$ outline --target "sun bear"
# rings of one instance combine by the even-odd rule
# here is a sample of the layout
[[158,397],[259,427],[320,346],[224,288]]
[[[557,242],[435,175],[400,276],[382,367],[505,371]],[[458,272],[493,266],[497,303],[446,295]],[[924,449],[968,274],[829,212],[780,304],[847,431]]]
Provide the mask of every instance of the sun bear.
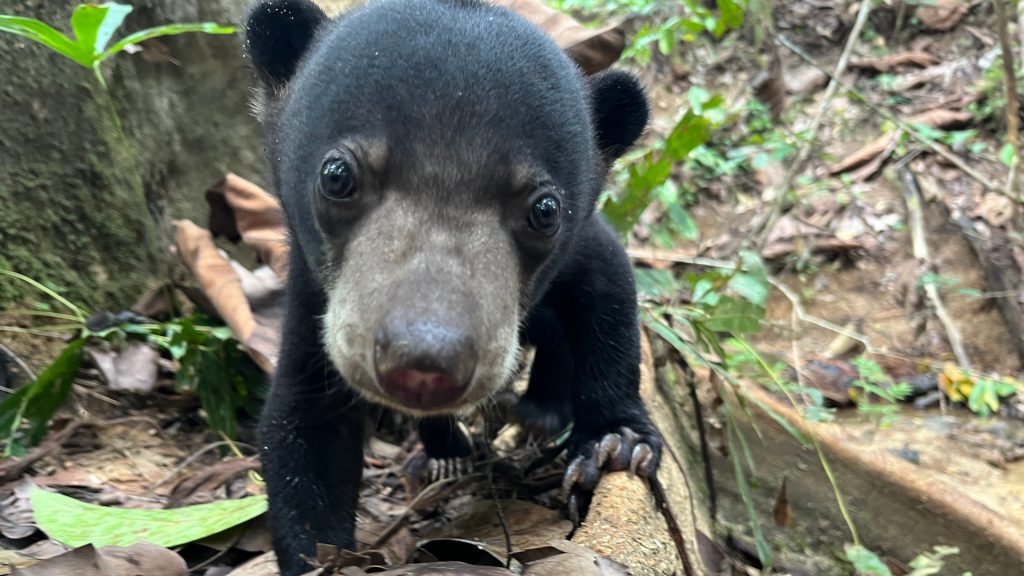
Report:
[[[269,522],[283,575],[303,574],[318,542],[352,549],[368,405],[382,405],[423,419],[426,432],[494,398],[515,376],[521,346],[536,347],[529,386],[517,409],[518,419],[531,428],[554,433],[571,423],[566,478],[570,515],[578,522],[603,471],[631,469],[648,478],[657,471],[663,445],[638,394],[640,352],[636,294],[630,262],[617,237],[595,208],[610,165],[640,137],[648,118],[648,102],[636,78],[614,70],[587,77],[545,34],[510,11],[476,0],[378,0],[331,20],[310,0],[264,0],[250,9],[245,26],[247,53],[262,84],[266,148],[276,192],[284,208],[291,243],[281,357],[260,425],[263,472],[269,497]],[[427,447],[432,457],[458,456],[465,446],[450,446],[434,437]]]

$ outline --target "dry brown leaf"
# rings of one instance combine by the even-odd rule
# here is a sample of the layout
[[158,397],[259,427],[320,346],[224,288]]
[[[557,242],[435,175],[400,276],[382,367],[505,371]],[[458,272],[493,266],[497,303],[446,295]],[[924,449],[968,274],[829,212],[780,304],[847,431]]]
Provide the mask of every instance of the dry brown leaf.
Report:
[[787,478],[783,476],[783,480],[778,493],[775,505],[773,509],[773,518],[777,526],[784,528],[789,527],[792,523],[792,511],[788,502],[787,485]]
[[[812,254],[832,254],[843,253],[864,250],[870,247],[859,239],[851,239],[825,238],[813,239],[809,241],[808,251]],[[775,261],[795,253],[802,247],[796,242],[780,242],[765,247],[761,252],[762,258],[769,261]]]
[[1002,194],[992,193],[986,193],[982,198],[981,202],[971,211],[970,215],[974,218],[981,218],[994,227],[1001,227],[1007,224],[1012,219],[1014,211],[1014,201]]
[[[833,176],[858,167],[869,162],[873,159],[889,150],[900,131],[895,131],[888,134],[883,135],[868,143],[828,169],[828,174]],[[970,121],[972,117],[969,112],[964,111],[944,109],[931,110],[905,119],[905,123],[911,126],[922,124],[934,128],[944,129],[960,126]]]
[[105,547],[97,549],[88,545],[23,568],[15,568],[12,572],[13,576],[135,576],[142,574],[149,576],[183,576],[189,572],[185,562],[176,552],[145,542],[141,542],[128,547]]
[[227,576],[279,576],[280,572],[274,552],[268,552],[251,559],[230,572]]
[[180,257],[199,282],[204,296],[208,299],[215,311],[228,325],[237,339],[244,344],[252,357],[266,372],[272,372],[277,360],[280,346],[280,311],[271,306],[266,315],[256,315],[242,285],[242,280],[229,258],[217,248],[210,232],[187,220],[176,221],[176,243]]
[[851,61],[850,66],[861,69],[871,69],[881,73],[887,73],[913,67],[924,68],[938,64],[938,58],[926,52],[918,50],[904,51],[875,58],[856,59]]
[[788,74],[786,84],[788,92],[793,95],[804,96],[814,93],[826,87],[829,81],[829,77],[827,73],[815,67],[809,66],[804,66]]
[[256,251],[260,261],[266,263],[281,279],[286,276],[288,245],[282,210],[278,200],[253,183],[229,172],[223,179],[208,190],[205,195],[210,209],[209,228],[215,237],[223,236],[234,242],[241,240]]
[[755,97],[768,108],[774,121],[779,122],[786,105],[786,86],[781,59],[777,48],[773,44],[770,48],[771,54],[769,64],[766,70],[761,71],[753,81]]
[[513,554],[514,558],[524,564],[523,574],[531,576],[560,576],[569,574],[583,576],[627,576],[630,572],[626,567],[586,548],[568,541],[556,541],[548,546],[526,550]]
[[[514,576],[515,573],[505,568],[482,566],[476,566],[459,562],[437,562],[431,563],[408,565],[387,570],[372,572],[377,576]],[[332,574],[343,576],[363,576],[369,573],[360,568],[354,567],[348,567]],[[572,574],[572,572],[565,572],[564,574]],[[326,576],[332,573],[322,573]]]
[[172,490],[165,508],[176,508],[188,505],[209,502],[217,499],[213,493],[221,487],[240,475],[259,468],[259,463],[252,460],[234,459],[216,463],[206,467],[180,481]]
[[506,6],[539,27],[549,36],[588,74],[593,74],[607,68],[619,59],[625,46],[625,34],[619,24],[614,24],[597,29],[587,28],[570,16],[547,6],[540,0],[495,0],[495,4]]
[[128,342],[116,355],[113,360],[114,377],[106,382],[111,390],[120,390],[140,393],[152,391],[156,384],[157,380],[159,353],[156,349],[143,342]]
[[915,13],[922,25],[933,30],[942,31],[948,31],[957,25],[969,11],[969,5],[961,0],[930,0],[929,2],[918,6]]
[[30,479],[25,478],[20,481],[11,494],[0,502],[0,534],[7,538],[14,540],[24,538],[33,534],[37,531],[34,520],[29,494],[36,487]]

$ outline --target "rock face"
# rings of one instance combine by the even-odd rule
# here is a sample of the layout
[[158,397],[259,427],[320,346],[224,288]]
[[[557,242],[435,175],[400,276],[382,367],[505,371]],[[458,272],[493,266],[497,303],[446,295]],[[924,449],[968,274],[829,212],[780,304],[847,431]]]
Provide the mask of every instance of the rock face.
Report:
[[[0,88],[0,249],[0,268],[10,268],[59,288],[66,296],[90,306],[115,307],[129,304],[146,285],[162,274],[162,264],[171,260],[164,249],[154,255],[154,246],[167,246],[168,231],[159,228],[150,211],[162,212],[164,221],[182,217],[201,218],[206,208],[201,194],[230,170],[262,184],[264,167],[260,127],[249,111],[251,76],[241,55],[241,37],[190,34],[145,42],[142,53],[117,55],[103,65],[112,100],[106,98],[90,71],[33,42],[8,34],[0,34],[0,70],[5,79]],[[238,24],[248,0],[137,0],[119,35],[159,24],[204,21]],[[0,13],[38,18],[67,33],[73,3],[56,0],[0,0]],[[22,286],[0,281],[0,309],[35,295]],[[120,119],[125,135],[118,130],[111,103]]]

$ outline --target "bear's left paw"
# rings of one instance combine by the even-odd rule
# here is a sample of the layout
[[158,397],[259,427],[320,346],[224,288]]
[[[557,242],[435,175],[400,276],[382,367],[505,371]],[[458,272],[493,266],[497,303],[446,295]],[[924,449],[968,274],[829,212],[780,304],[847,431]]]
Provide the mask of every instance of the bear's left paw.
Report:
[[574,438],[570,441],[569,456],[570,462],[563,479],[562,491],[567,499],[570,519],[576,527],[588,510],[592,495],[604,471],[610,472],[628,469],[642,478],[651,479],[656,473],[661,459],[662,439],[650,425],[636,426],[644,432],[638,432],[634,427],[624,426],[615,431],[593,439]]

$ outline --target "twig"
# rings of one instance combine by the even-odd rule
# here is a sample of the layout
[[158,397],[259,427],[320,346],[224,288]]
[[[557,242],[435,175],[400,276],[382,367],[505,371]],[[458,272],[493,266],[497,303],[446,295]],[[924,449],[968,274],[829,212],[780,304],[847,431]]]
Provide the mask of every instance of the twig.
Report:
[[817,141],[817,133],[832,100],[842,84],[840,80],[847,67],[851,55],[866,22],[873,0],[861,0],[860,8],[846,44],[837,64],[820,106],[808,128],[809,138],[803,142],[796,159],[789,167],[785,174],[782,185],[774,191],[774,197],[770,198],[772,205],[767,217],[754,224],[751,235],[755,239],[755,244],[759,249],[764,245],[772,228],[784,211],[788,192],[792,186],[795,178],[804,168]]
[[921,134],[914,128],[883,107],[875,104],[862,94],[854,87],[842,81],[831,73],[784,36],[779,35],[775,38],[788,49],[810,65],[826,73],[832,81],[837,82],[848,92],[859,100],[871,110],[892,123],[898,128],[906,132],[909,136],[935,153],[940,155],[970,177],[990,191],[1002,193],[1003,189],[986,177],[969,166],[958,156],[933,140]]
[[[925,233],[921,194],[916,178],[907,166],[902,166],[897,169],[901,182],[905,185],[904,198],[908,216],[908,224],[911,233],[913,253],[922,269],[931,270],[934,265],[931,260]],[[964,348],[960,333],[953,319],[949,314],[941,299],[937,285],[933,282],[925,282],[924,291],[930,302],[936,316],[945,329],[951,347],[959,365],[966,371],[973,371],[970,361]],[[940,408],[945,414],[945,405],[944,396],[940,394]]]
[[76,419],[71,421],[60,431],[53,434],[38,446],[32,449],[23,457],[16,459],[9,459],[0,463],[0,483],[5,483],[19,478],[31,465],[60,448],[62,444],[66,441],[85,423],[80,420]]
[[415,496],[398,518],[388,525],[385,529],[371,545],[369,549],[377,549],[381,548],[407,523],[410,516],[422,502],[427,501],[443,489],[453,490],[455,485],[470,480],[478,479],[485,475],[477,473],[464,476],[459,476],[438,480],[428,485]]
[[503,533],[506,551],[506,569],[511,569],[512,555],[513,551],[511,535],[503,511],[494,482],[493,473],[493,462],[488,466],[487,481],[491,497],[495,508],[496,515]]
[[1007,137],[1013,151],[1005,193],[1009,198],[1020,201],[1019,196],[1016,192],[1019,157],[1019,107],[1014,58],[1014,54],[1008,31],[1008,19],[1005,0],[994,0],[997,19],[998,33],[1001,49],[1007,102],[1004,110],[1007,124]]
[[228,444],[226,441],[218,441],[209,444],[200,449],[182,461],[177,467],[155,483],[148,487],[149,492],[155,490],[172,479],[197,460],[202,456],[210,451]]
[[24,374],[29,382],[34,382],[37,378],[36,374],[31,369],[18,355],[2,344],[0,344],[0,354],[11,361],[13,361]]

